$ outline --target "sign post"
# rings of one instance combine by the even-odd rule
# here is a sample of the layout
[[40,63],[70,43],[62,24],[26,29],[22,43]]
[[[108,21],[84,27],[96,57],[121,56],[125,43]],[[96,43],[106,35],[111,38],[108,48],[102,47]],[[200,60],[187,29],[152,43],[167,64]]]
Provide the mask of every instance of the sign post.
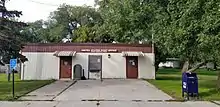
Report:
[[12,71],[12,84],[13,82],[12,87],[12,89],[13,99],[15,94],[13,93],[15,93],[14,88],[14,68]]
[[17,66],[17,59],[10,59],[10,69],[12,72],[12,91],[13,99],[15,96],[14,83],[14,73]]

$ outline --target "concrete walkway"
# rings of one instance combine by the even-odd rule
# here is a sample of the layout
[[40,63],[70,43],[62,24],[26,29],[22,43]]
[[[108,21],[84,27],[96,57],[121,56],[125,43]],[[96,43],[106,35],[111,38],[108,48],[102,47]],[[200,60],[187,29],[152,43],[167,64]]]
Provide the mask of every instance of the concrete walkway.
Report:
[[220,101],[214,101],[214,103],[220,106]]
[[173,98],[166,94],[154,87],[154,86],[143,80],[117,80],[107,79],[102,82],[99,80],[95,80],[79,81],[64,92],[60,95],[55,98],[54,100],[59,101],[85,101],[94,100],[115,101],[139,101],[158,100],[169,100]]
[[97,102],[93,101],[60,101],[52,101],[54,102],[46,101],[25,101],[21,102],[0,102],[0,107],[219,107],[219,106],[209,102],[139,102],[121,101],[103,101],[99,102],[99,106],[97,106]]
[[[168,95],[159,90],[152,85],[145,81],[139,80],[104,80],[103,82],[96,80],[88,80],[84,81],[77,81],[76,83],[73,81],[58,81],[50,85],[48,85],[28,94],[28,95],[21,99],[34,100],[36,101],[28,101],[8,102],[6,101],[0,102],[0,107],[220,107],[213,103],[204,101],[204,102],[199,101],[195,102],[166,102],[165,100],[173,99]],[[153,101],[151,100],[160,100],[158,101]],[[50,100],[52,101],[45,101]]]
[[66,89],[70,86],[76,82],[74,81],[57,81],[51,84],[38,89],[30,93],[25,96],[21,97],[20,100],[36,100],[34,101],[38,100],[37,101],[43,100],[41,101],[49,100],[53,100],[53,98],[54,98],[58,95],[62,93]]

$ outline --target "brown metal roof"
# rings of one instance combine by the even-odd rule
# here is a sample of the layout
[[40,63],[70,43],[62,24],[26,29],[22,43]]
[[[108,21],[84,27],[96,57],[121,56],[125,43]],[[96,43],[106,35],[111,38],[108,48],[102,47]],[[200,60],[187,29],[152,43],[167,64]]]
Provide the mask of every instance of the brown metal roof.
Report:
[[26,44],[22,50],[22,52],[47,52],[64,51],[70,51],[83,52],[82,50],[88,49],[92,50],[93,49],[99,49],[104,50],[102,49],[115,50],[116,48],[117,52],[128,51],[141,51],[145,53],[151,53],[152,51],[152,46],[148,44],[122,44],[104,43],[34,43],[30,44]]
[[117,43],[27,43],[26,46],[131,46],[146,47],[151,47],[151,44],[131,44]]

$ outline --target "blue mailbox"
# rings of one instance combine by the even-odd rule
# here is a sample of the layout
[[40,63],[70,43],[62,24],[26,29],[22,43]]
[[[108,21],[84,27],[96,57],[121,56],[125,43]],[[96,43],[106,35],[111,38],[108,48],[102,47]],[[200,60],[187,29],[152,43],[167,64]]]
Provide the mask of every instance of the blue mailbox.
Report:
[[188,101],[189,100],[189,96],[193,97],[197,97],[199,96],[198,91],[198,81],[197,74],[195,73],[184,72],[183,74],[182,72],[182,94],[183,98],[186,92],[187,96]]

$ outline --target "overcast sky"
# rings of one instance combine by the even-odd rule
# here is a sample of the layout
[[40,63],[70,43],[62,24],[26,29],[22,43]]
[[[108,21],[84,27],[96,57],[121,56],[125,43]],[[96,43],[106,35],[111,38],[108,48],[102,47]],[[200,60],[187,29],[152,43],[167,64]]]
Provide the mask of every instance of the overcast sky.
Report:
[[85,5],[94,6],[94,0],[11,0],[5,4],[8,10],[17,10],[22,11],[23,15],[21,16],[20,20],[26,22],[31,22],[42,19],[45,20],[47,19],[50,13],[51,12],[57,9],[59,5],[64,3],[72,5],[76,5],[78,6]]

